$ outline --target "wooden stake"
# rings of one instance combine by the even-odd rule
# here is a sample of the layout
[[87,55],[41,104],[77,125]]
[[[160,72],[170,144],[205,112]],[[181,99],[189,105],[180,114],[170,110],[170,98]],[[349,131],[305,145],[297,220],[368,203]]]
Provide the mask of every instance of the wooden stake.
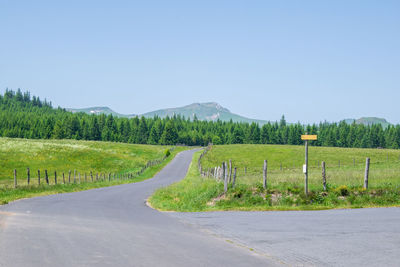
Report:
[[235,166],[234,171],[232,184],[232,188],[236,187],[235,186],[236,180],[237,169]]
[[45,171],[45,179],[47,184],[49,185],[48,173],[46,169]]
[[267,160],[264,160],[263,173],[263,188],[266,189],[267,187]]
[[30,170],[31,169],[27,168],[27,182],[28,186],[30,183]]
[[17,188],[17,171],[18,170],[14,169],[14,188]]
[[326,170],[325,163],[326,162],[322,161],[322,172],[323,186],[323,190],[325,191],[327,190],[326,185]]
[[56,171],[54,172],[55,178],[55,186],[57,183],[57,172]]
[[40,170],[38,170],[38,185],[40,185]]
[[227,163],[223,162],[223,169],[224,185],[224,192],[226,193],[228,189],[228,177],[226,169],[226,164]]
[[368,189],[368,185],[369,171],[370,162],[370,158],[366,158],[365,176],[364,177],[364,189]]

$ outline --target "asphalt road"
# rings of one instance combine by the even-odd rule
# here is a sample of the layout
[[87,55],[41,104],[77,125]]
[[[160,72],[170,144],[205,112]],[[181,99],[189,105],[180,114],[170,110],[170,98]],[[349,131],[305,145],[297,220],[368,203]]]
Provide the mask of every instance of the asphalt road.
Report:
[[123,185],[72,193],[33,198],[17,201],[0,207],[0,266],[12,267],[17,266],[133,266],[274,266],[276,262],[266,257],[212,235],[204,230],[190,224],[184,223],[164,213],[153,210],[145,205],[145,200],[155,189],[181,179],[185,176],[194,151],[185,151],[180,154],[154,178],[138,183]]
[[169,215],[188,223],[195,225],[200,228],[207,229],[221,237],[254,249],[267,255],[289,266],[400,266],[400,208],[374,208],[374,209],[308,211],[260,212],[219,212],[197,213],[170,213]]

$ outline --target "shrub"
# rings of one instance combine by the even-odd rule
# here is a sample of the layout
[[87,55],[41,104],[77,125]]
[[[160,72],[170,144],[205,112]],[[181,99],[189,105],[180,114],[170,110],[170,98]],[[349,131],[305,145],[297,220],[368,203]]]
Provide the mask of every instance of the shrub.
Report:
[[346,185],[341,185],[343,186],[339,186],[338,189],[337,187],[335,191],[341,196],[348,196],[349,194],[349,190]]

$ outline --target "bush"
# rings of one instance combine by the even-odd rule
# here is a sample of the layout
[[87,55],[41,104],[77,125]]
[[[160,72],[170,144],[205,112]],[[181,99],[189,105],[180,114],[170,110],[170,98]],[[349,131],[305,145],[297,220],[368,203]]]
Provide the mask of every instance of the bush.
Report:
[[169,157],[171,153],[170,150],[171,149],[167,149],[165,152],[165,157]]
[[343,186],[339,186],[338,189],[337,187],[335,191],[341,196],[348,196],[349,194],[349,190],[346,185],[341,185]]

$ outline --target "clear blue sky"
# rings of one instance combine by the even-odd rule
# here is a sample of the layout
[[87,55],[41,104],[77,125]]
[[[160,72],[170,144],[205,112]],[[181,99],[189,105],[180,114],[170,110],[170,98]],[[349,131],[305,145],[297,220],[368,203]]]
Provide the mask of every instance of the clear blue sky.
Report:
[[22,88],[64,107],[108,106],[120,113],[142,113],[160,108],[180,106],[196,102],[216,101],[236,113],[253,118],[276,120],[284,113],[288,121],[317,122],[324,120],[333,121],[364,116],[383,117],[394,123],[400,123],[400,1],[350,1],[244,1],[35,1],[1,0],[0,5],[0,90]]

